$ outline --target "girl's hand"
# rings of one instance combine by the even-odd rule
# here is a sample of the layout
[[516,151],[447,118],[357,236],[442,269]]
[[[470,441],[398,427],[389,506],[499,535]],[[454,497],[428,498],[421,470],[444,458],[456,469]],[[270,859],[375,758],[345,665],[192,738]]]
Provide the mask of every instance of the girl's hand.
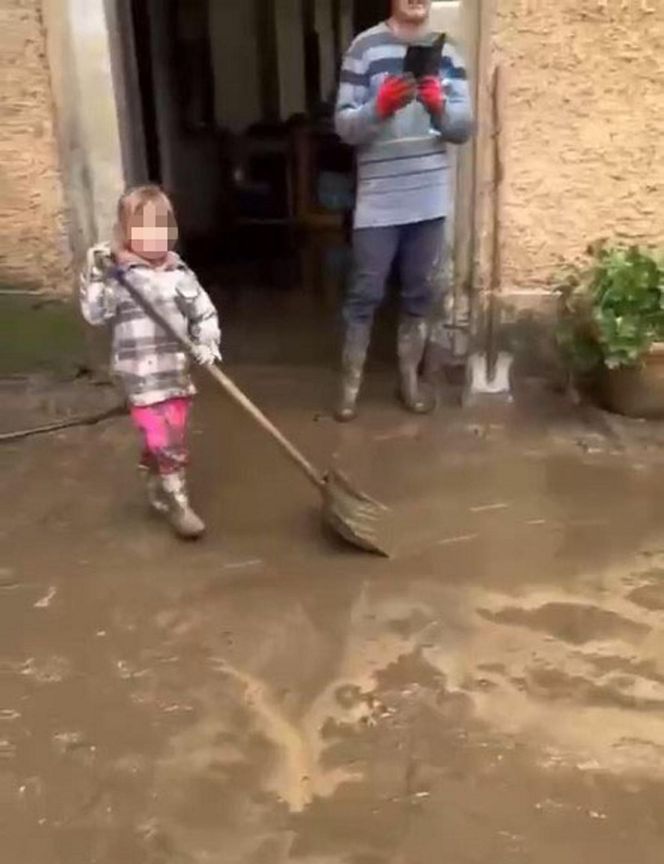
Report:
[[113,268],[111,252],[107,244],[98,244],[88,250],[86,257],[86,264],[81,273],[80,280],[80,294],[81,310],[85,319],[93,326],[103,326],[115,317],[117,309],[117,298],[115,288],[111,281]]
[[109,248],[100,244],[90,250],[93,266],[102,277],[106,278],[114,265],[113,259]]
[[200,366],[207,367],[214,365],[216,361],[221,360],[221,356],[219,350],[216,346],[205,344],[197,344],[193,346],[192,353],[195,360]]

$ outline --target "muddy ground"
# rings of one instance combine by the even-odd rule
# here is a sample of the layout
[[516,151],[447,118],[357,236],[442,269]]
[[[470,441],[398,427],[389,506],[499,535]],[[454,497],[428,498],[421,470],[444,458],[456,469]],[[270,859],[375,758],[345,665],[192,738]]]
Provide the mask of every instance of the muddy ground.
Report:
[[373,559],[337,545],[320,531],[313,492],[233,407],[206,391],[196,408],[192,491],[210,526],[208,539],[194,547],[180,544],[147,514],[135,472],[136,443],[125,419],[0,448],[0,640],[0,815],[4,861],[19,864],[472,864],[661,864],[664,852],[664,467],[658,442],[638,424],[617,425],[573,410],[559,397],[526,391],[513,406],[463,412],[448,404],[433,418],[412,419],[393,405],[389,376],[375,376],[359,423],[340,429],[324,413],[332,381],[318,370],[258,367],[239,370],[239,379],[321,463],[334,453],[360,483],[393,507],[385,532],[395,552],[391,560]]

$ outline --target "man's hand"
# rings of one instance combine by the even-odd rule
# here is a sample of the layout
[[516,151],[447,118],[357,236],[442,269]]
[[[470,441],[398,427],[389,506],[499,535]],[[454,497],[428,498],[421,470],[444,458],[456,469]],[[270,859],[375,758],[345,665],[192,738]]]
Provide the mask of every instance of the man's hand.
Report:
[[377,98],[377,110],[381,119],[387,119],[392,116],[399,110],[414,100],[417,90],[416,81],[410,76],[388,76],[380,87]]
[[437,77],[430,76],[424,78],[419,82],[418,89],[418,99],[427,109],[431,114],[436,116],[442,114],[445,104],[445,96],[441,80]]

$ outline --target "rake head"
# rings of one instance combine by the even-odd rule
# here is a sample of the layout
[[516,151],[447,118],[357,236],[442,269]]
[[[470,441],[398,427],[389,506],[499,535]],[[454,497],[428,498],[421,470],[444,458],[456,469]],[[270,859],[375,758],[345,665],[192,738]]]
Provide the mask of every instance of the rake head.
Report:
[[389,558],[389,553],[380,545],[377,536],[377,530],[380,520],[388,511],[386,507],[363,493],[356,490],[344,474],[336,470],[332,470],[326,475],[323,490],[323,518],[326,524],[338,535],[348,543],[364,551]]

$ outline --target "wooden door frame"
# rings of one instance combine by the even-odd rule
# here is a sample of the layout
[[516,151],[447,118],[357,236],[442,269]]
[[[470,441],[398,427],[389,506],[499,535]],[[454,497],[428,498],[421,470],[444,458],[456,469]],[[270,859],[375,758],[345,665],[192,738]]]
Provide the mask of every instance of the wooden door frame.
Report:
[[[469,25],[476,34],[474,56],[467,58],[476,122],[475,134],[471,143],[462,149],[459,160],[456,195],[459,201],[465,200],[465,206],[456,208],[453,271],[453,288],[458,312],[454,325],[460,332],[468,325],[466,307],[482,289],[482,235],[483,213],[488,201],[488,183],[491,173],[489,154],[491,139],[490,116],[491,38],[496,0],[463,0],[470,18]],[[134,36],[124,8],[130,0],[104,0],[107,12],[112,63],[115,82],[116,101],[123,155],[123,173],[128,182],[139,182],[146,173],[144,144],[139,141],[143,127],[143,117],[137,92],[138,82],[135,59],[130,55]],[[274,105],[275,93],[264,93],[264,98]],[[261,4],[263,0],[247,0]]]
[[454,307],[452,329],[453,354],[461,359],[468,351],[473,307],[477,296],[482,291],[483,219],[491,168],[486,157],[490,147],[492,131],[490,124],[491,39],[496,0],[465,0],[470,18],[469,25],[475,34],[474,54],[466,58],[471,86],[471,96],[474,110],[475,128],[472,140],[461,152],[457,167],[456,187],[455,230],[452,291]]

